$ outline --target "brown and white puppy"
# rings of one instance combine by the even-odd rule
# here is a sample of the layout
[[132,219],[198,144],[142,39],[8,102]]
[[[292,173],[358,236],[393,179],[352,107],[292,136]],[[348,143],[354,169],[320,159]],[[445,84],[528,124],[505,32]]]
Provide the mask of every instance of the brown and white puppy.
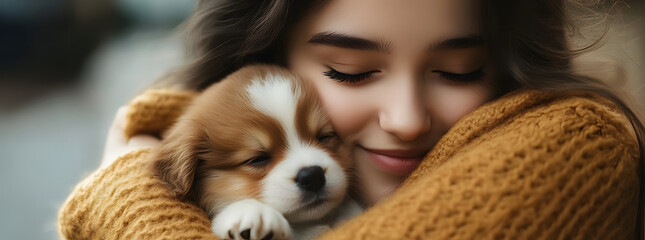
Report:
[[346,199],[351,163],[349,152],[340,142],[323,110],[315,92],[302,81],[284,68],[266,65],[255,65],[243,68],[208,88],[197,98],[164,137],[161,145],[152,155],[152,170],[171,187],[178,197],[193,199],[213,217],[213,231],[217,236],[227,239],[269,239],[308,238],[317,235],[321,225],[327,227],[360,211],[351,203],[341,211],[331,211],[347,205]]

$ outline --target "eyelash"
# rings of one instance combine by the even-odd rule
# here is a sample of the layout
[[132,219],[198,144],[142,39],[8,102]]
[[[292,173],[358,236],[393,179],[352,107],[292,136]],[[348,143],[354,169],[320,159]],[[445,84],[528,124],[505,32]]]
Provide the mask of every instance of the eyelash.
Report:
[[481,79],[485,76],[485,72],[483,71],[483,67],[472,72],[464,74],[459,74],[440,71],[433,71],[434,73],[438,73],[440,77],[449,81],[467,83],[465,82],[470,82],[477,81]]
[[[330,69],[322,74],[332,79],[342,83],[348,83],[352,84],[357,83],[365,79],[369,78],[372,74],[380,71],[376,70],[363,73],[355,74],[349,74],[340,72],[330,67]],[[459,74],[441,71],[432,71],[435,73],[439,74],[440,77],[449,81],[460,82],[471,82],[476,81],[481,79],[486,75],[482,67],[472,72],[464,74]]]
[[349,84],[357,83],[361,81],[370,77],[374,73],[379,72],[381,71],[376,70],[363,73],[355,74],[349,74],[340,72],[330,67],[329,66],[330,70],[327,71],[322,74],[332,79],[342,83],[351,83]]

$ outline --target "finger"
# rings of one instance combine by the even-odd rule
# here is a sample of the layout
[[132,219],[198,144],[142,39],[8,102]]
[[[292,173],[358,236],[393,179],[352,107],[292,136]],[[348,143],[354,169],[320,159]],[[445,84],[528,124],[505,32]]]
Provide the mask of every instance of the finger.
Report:
[[116,115],[112,123],[111,128],[114,129],[118,129],[122,130],[124,127],[126,120],[126,116],[128,111],[128,107],[126,106],[121,106],[117,111]]
[[134,149],[153,148],[157,146],[162,142],[158,139],[150,135],[136,135],[132,137],[131,137],[127,144],[129,149],[136,150]]
[[105,166],[111,164],[119,156],[120,156],[127,147],[127,142],[123,133],[123,127],[126,121],[127,107],[124,106],[119,108],[116,114],[108,131],[106,142],[105,144],[103,157],[102,161],[101,166]]

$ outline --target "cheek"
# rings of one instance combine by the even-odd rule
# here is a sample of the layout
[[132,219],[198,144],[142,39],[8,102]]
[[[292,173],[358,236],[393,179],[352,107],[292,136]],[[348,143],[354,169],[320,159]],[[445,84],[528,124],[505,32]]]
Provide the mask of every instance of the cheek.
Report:
[[448,126],[452,126],[463,117],[476,109],[491,99],[493,94],[492,90],[483,84],[477,84],[479,85],[461,86],[435,86],[430,95],[434,106],[434,118],[439,120]]
[[291,70],[301,76],[315,88],[319,96],[327,114],[331,121],[337,134],[343,139],[350,135],[356,134],[370,121],[374,107],[374,96],[370,96],[368,91],[361,89],[343,86],[324,76],[323,74],[327,69],[317,64],[314,64],[308,61],[300,61],[294,60],[290,66]]
[[201,186],[204,199],[213,200],[217,202],[231,202],[243,198],[257,197],[257,194],[260,187],[256,180],[252,179],[241,174],[237,174],[233,172],[228,172],[218,171],[201,179]]
[[324,86],[318,89],[319,93],[324,106],[335,129],[340,136],[346,136],[354,133],[360,130],[361,126],[364,126],[368,118],[368,112],[370,107],[366,102],[358,101],[355,96],[342,91],[334,91],[326,90]]

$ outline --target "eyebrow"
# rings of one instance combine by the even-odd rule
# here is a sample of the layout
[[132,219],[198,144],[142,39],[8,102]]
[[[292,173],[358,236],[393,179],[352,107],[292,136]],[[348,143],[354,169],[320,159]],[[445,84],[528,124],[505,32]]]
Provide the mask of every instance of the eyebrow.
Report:
[[391,43],[389,42],[377,41],[369,40],[344,34],[332,32],[322,32],[314,35],[308,42],[308,43],[325,45],[359,50],[367,50],[376,51],[384,53],[389,53]]
[[[321,32],[314,35],[307,43],[318,44],[351,49],[376,51],[388,54],[390,50],[391,42],[375,41],[353,36],[334,32]],[[480,46],[484,44],[484,41],[482,37],[475,35],[455,38],[445,40],[432,44],[428,47],[427,51],[450,49],[460,49]]]
[[431,45],[427,50],[428,51],[436,50],[453,49],[461,49],[481,46],[485,43],[481,36],[473,35],[471,36],[463,37],[448,39]]

